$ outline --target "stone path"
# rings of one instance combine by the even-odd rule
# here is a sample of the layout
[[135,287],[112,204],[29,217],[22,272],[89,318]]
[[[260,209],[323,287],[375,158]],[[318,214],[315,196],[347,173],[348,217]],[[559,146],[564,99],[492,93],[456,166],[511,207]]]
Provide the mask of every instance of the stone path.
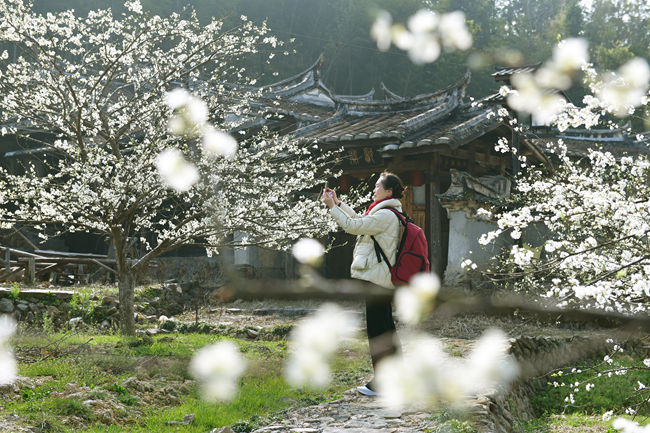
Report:
[[377,398],[362,396],[353,389],[345,392],[343,397],[337,400],[295,410],[288,413],[283,421],[258,429],[253,433],[266,433],[270,432],[285,433],[353,433],[371,432],[376,433],[389,433],[424,432],[426,427],[437,424],[429,419],[431,415],[422,408],[413,407],[405,408],[386,408]]

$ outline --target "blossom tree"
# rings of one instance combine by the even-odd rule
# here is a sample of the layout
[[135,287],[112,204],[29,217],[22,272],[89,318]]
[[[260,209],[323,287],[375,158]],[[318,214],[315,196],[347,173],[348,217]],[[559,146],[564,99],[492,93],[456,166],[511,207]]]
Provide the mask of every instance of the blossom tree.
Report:
[[[647,147],[637,154],[616,157],[605,147],[591,149],[587,158],[572,157],[564,141],[547,144],[558,163],[555,173],[549,177],[532,167],[518,179],[511,209],[495,213],[499,229],[483,236],[480,243],[487,244],[506,232],[516,243],[501,258],[500,266],[487,274],[492,280],[512,282],[517,287],[528,290],[533,287],[543,287],[543,294],[556,299],[559,306],[595,307],[618,312],[645,312],[650,305],[650,251],[648,241],[650,214],[650,164]],[[616,122],[611,118],[634,115],[639,107],[647,107],[650,68],[643,58],[632,59],[615,72],[599,73],[587,62],[587,42],[581,39],[570,39],[557,47],[552,58],[536,73],[512,77],[515,89],[503,89],[510,104],[555,124],[561,132],[569,127],[604,125],[615,128]],[[560,83],[562,88],[568,88],[575,74],[582,70],[592,93],[584,98],[584,107],[577,107],[558,98],[543,97],[554,83]],[[526,231],[541,231],[545,240],[541,250],[537,251],[519,240]],[[642,143],[646,138],[639,134],[636,139]]]
[[[29,163],[22,174],[0,169],[0,221],[4,226],[20,223],[42,228],[48,224],[61,231],[88,231],[109,237],[114,247],[119,284],[121,327],[123,334],[135,334],[133,301],[136,278],[145,271],[153,258],[180,246],[193,245],[205,247],[209,253],[226,244],[225,236],[237,231],[247,235],[229,245],[259,245],[271,248],[284,248],[303,236],[321,236],[332,227],[319,204],[303,193],[327,177],[326,154],[269,133],[242,134],[238,144],[227,131],[240,131],[245,120],[265,115],[251,112],[249,101],[257,95],[238,90],[254,83],[238,65],[245,56],[263,49],[271,53],[282,43],[267,35],[266,25],[255,25],[242,16],[239,26],[226,31],[219,19],[201,27],[195,13],[184,19],[176,12],[165,18],[144,13],[138,0],[125,2],[127,13],[116,19],[111,9],[94,11],[83,17],[70,11],[38,17],[24,0],[0,0],[0,41],[16,45],[19,57],[11,63],[5,50],[0,61],[0,116],[3,135],[8,133],[48,152],[45,175]],[[147,252],[137,260],[128,259],[129,247],[139,240]],[[52,141],[28,134],[30,129],[52,131]]]

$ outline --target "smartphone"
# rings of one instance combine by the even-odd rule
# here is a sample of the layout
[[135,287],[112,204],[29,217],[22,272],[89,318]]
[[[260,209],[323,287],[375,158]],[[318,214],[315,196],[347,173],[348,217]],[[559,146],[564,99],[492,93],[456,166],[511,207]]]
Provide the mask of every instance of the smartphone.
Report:
[[321,195],[321,201],[324,198],[328,188],[328,181],[325,181],[324,187]]

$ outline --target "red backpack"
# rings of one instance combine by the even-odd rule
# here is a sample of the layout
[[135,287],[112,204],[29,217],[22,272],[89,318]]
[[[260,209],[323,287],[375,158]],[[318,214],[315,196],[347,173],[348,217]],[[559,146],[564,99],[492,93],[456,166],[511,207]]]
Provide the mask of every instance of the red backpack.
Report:
[[428,259],[428,244],[424,233],[422,229],[413,223],[413,220],[407,215],[400,212],[393,208],[384,208],[393,212],[398,218],[404,229],[399,245],[397,253],[397,259],[395,265],[391,266],[389,261],[385,254],[374,237],[375,236],[371,236],[374,243],[378,264],[384,259],[389,267],[392,276],[391,281],[396,285],[407,285],[412,277],[418,273],[429,272],[430,265]]

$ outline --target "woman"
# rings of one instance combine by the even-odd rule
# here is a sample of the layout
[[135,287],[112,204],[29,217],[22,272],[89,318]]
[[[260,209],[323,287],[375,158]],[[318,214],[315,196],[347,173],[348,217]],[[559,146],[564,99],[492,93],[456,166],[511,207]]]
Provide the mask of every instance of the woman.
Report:
[[[374,244],[371,235],[375,238],[391,263],[395,263],[398,247],[398,240],[400,232],[400,223],[397,216],[387,208],[394,208],[401,212],[401,204],[399,200],[403,196],[404,186],[397,175],[384,171],[380,176],[373,191],[374,201],[363,215],[356,214],[351,208],[340,201],[333,190],[327,189],[323,195],[322,201],[330,208],[330,213],[337,223],[348,233],[358,236],[354,250],[351,268],[351,277],[370,282],[386,288],[394,289],[388,264],[384,261],[378,262]],[[377,364],[384,358],[401,352],[392,315],[391,302],[374,302],[366,301],[367,330],[373,367],[376,371]],[[356,388],[362,395],[377,396],[375,386],[372,381],[366,385]]]

